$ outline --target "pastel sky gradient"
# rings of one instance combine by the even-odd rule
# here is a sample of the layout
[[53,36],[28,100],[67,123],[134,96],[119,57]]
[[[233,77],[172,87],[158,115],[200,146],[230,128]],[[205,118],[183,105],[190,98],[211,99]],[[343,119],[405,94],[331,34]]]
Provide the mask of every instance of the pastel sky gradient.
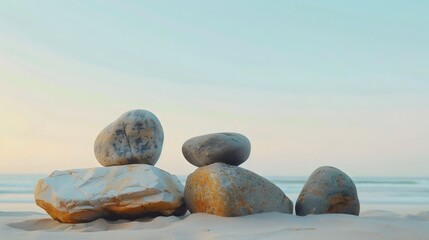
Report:
[[251,157],[242,166],[263,175],[305,176],[321,165],[336,166],[352,176],[429,176],[429,1],[408,0],[316,1],[56,1],[5,1],[0,1],[0,173],[49,173],[54,170],[100,166],[93,155],[93,143],[99,131],[127,110],[140,108],[149,110],[156,114],[163,125],[165,136],[164,149],[156,166],[178,175],[190,173],[195,168],[184,159],[181,152],[182,143],[191,137],[214,132],[233,131],[246,135],[252,143]]

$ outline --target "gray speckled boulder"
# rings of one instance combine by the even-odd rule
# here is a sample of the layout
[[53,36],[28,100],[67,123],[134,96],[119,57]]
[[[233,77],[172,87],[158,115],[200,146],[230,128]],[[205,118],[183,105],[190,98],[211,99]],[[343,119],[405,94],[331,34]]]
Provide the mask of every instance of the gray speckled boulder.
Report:
[[139,163],[153,165],[156,163],[159,158],[162,149],[164,136],[162,127],[157,117],[149,111],[145,110],[133,110],[127,112],[122,115],[115,121],[102,130],[96,138],[94,146],[94,152],[97,159],[103,166],[107,166],[131,164]]
[[214,133],[191,138],[185,142],[182,147],[182,152],[187,161],[196,166],[199,167],[205,166],[217,162],[221,162],[237,166],[246,161],[250,154],[251,145],[248,139],[243,135],[236,133]]
[[303,188],[297,200],[295,208],[296,214],[300,216],[311,214],[340,213],[345,214],[359,215],[360,205],[355,185],[349,176],[337,168],[325,166],[317,169],[310,176]]
[[237,166],[233,166],[223,163],[216,163],[199,168],[187,177],[184,195],[186,204],[190,212],[195,213],[199,212],[229,217],[236,216],[241,216],[265,212],[280,212],[292,214],[293,210],[293,203],[283,192],[280,188],[268,180],[250,171]]

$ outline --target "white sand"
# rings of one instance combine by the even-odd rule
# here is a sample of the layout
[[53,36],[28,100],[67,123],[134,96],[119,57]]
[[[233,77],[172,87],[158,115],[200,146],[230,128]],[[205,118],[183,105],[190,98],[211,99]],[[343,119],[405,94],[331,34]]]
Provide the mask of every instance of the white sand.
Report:
[[279,213],[265,213],[242,217],[227,218],[204,214],[194,214],[181,217],[158,217],[154,219],[141,219],[137,221],[108,221],[101,219],[90,223],[76,224],[62,224],[53,220],[47,215],[35,212],[0,212],[0,239],[293,239],[375,239],[379,240],[384,239],[429,239],[429,212],[424,212],[414,215],[402,215],[391,212],[378,210],[363,212],[360,217],[339,214],[317,215],[302,217]]

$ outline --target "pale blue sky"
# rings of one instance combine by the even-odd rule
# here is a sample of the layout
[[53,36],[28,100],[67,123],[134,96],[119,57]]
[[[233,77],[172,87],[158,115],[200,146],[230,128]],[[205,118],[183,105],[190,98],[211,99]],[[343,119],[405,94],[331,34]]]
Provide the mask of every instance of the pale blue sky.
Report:
[[92,144],[98,132],[123,112],[136,108],[150,109],[159,117],[164,126],[166,141],[158,166],[179,174],[185,174],[195,169],[182,158],[180,147],[185,140],[196,135],[220,131],[237,131],[249,137],[253,147],[250,159],[243,166],[259,173],[273,175],[306,175],[321,165],[334,165],[353,175],[426,175],[429,168],[429,18],[427,12],[429,1],[221,1],[212,2],[190,1],[42,1],[35,2],[0,1],[0,112],[2,119],[0,126],[0,172],[48,172],[58,169],[98,166],[92,152]]

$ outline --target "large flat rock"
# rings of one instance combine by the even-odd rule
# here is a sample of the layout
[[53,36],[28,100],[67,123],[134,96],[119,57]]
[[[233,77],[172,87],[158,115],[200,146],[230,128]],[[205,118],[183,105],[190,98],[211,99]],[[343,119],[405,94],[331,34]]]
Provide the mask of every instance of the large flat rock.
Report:
[[49,176],[38,181],[34,192],[36,204],[45,210],[53,218],[59,221],[69,223],[88,222],[99,218],[114,219],[134,219],[146,216],[171,215],[183,215],[186,211],[183,197],[184,187],[176,176],[172,175],[167,172],[152,166],[144,164],[134,164],[132,165],[69,170],[63,171],[55,171]]

